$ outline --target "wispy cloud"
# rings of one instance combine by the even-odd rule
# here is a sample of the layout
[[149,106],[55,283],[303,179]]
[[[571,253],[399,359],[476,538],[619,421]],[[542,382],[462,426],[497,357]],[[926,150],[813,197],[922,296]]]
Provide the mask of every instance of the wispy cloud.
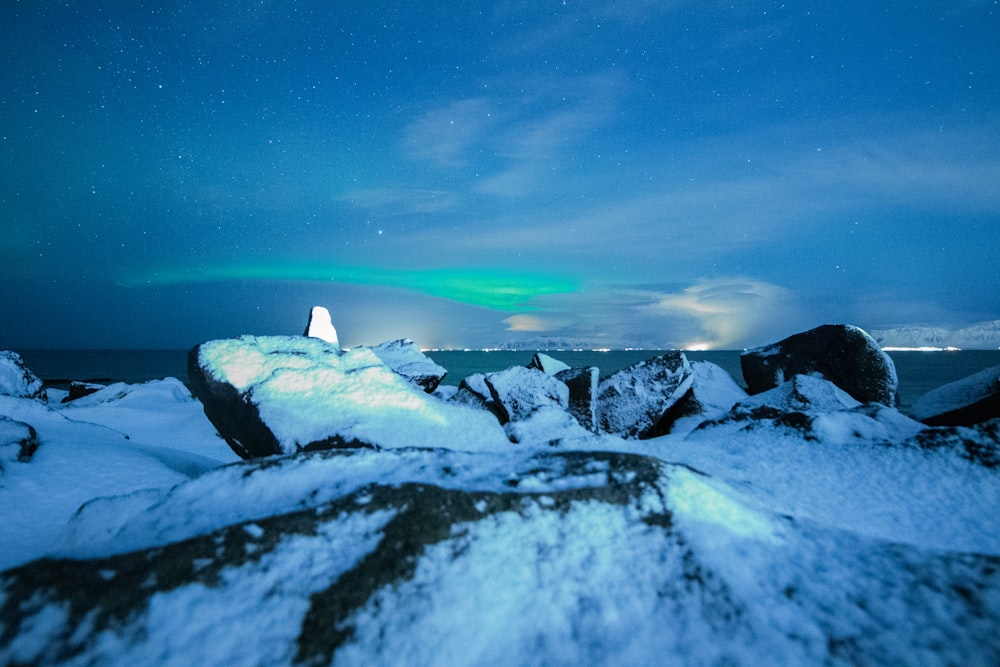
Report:
[[487,98],[480,97],[458,100],[430,109],[418,117],[405,128],[402,144],[403,155],[412,160],[428,162],[437,167],[450,168],[465,166],[472,157],[471,151],[487,134],[490,128],[497,123],[495,103]]
[[439,213],[452,209],[459,199],[454,192],[440,189],[431,189],[412,187],[398,187],[388,186],[384,187],[351,191],[344,195],[341,199],[356,207],[389,216],[413,214]]
[[550,332],[572,330],[575,335],[614,345],[633,345],[695,349],[734,349],[771,342],[819,323],[810,319],[799,298],[791,289],[756,279],[740,276],[702,280],[683,286],[661,289],[636,286],[599,286],[571,294],[543,296],[535,300],[540,310],[524,314],[517,314],[506,319],[511,331]]

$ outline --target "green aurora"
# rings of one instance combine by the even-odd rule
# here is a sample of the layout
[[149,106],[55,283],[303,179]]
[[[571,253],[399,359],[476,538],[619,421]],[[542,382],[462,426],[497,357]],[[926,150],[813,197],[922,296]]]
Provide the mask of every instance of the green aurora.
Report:
[[288,281],[323,282],[404,288],[424,294],[502,311],[531,310],[530,300],[540,296],[576,292],[580,286],[570,279],[537,274],[485,269],[391,269],[316,263],[284,262],[156,269],[130,275],[120,282],[129,287],[236,281]]

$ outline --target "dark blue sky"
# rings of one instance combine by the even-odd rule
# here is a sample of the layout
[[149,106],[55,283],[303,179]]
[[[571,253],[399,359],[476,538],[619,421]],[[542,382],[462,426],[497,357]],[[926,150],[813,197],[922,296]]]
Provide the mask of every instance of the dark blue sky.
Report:
[[183,347],[224,335],[300,333],[311,305],[326,305],[347,345],[407,336],[426,346],[480,346],[543,334],[609,345],[756,345],[826,322],[852,322],[868,329],[919,323],[958,326],[1000,316],[1000,6],[995,2],[808,2],[602,1],[459,3],[279,1],[90,3],[11,0],[0,5],[0,30],[6,61],[0,77],[0,220],[3,224],[0,347]]

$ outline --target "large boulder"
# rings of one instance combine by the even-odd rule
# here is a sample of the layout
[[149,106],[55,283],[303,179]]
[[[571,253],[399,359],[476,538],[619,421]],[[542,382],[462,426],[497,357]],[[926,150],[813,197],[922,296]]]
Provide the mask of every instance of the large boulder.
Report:
[[394,371],[411,383],[428,393],[432,393],[447,374],[447,370],[425,355],[411,339],[400,339],[382,343],[370,348],[376,355]]
[[497,448],[507,440],[495,420],[479,411],[441,401],[420,391],[392,370],[370,349],[360,348],[344,352],[320,339],[296,336],[245,336],[235,339],[210,341],[194,347],[189,354],[188,369],[193,393],[203,402],[205,413],[236,453],[245,458],[292,453],[297,451],[346,447],[390,448],[412,446],[442,446],[468,450]]
[[47,402],[47,393],[41,380],[29,369],[25,365],[20,355],[12,351],[0,351],[0,396],[11,396],[17,398],[35,399]]
[[[717,478],[649,456],[603,452],[565,452],[497,457],[432,450],[334,451],[225,466],[183,484],[124,523],[123,532],[141,537],[126,550],[116,539],[98,553],[37,560],[0,573],[0,664],[112,666],[140,664],[229,665],[410,665],[915,664],[999,664],[1000,558],[990,553],[923,547],[798,519]],[[908,508],[914,498],[889,494],[863,499]],[[134,499],[122,497],[102,509],[133,506]]]
[[597,396],[599,422],[601,431],[627,438],[645,439],[659,436],[666,432],[660,422],[665,413],[690,389],[693,379],[690,363],[682,352],[673,351],[638,363],[616,372],[600,381]]
[[1000,417],[1000,366],[994,366],[957,381],[942,386],[929,392],[917,400],[912,407],[912,412],[915,417],[926,424],[955,426],[970,425]]
[[796,334],[774,344],[745,351],[741,356],[742,373],[750,394],[757,394],[775,387],[797,374],[820,376],[832,382],[861,402],[875,402],[894,407],[898,405],[898,380],[893,362],[870,335],[858,327],[850,325],[824,325],[814,329]]

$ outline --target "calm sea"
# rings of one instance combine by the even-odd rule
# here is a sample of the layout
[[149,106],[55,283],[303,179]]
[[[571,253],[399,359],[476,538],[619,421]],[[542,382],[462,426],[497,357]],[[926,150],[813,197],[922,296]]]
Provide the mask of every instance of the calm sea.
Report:
[[[135,383],[172,376],[187,381],[185,350],[18,350],[27,366],[49,385],[64,388],[73,380],[102,383],[121,382]],[[1000,350],[965,350],[941,352],[891,352],[900,381],[900,407],[905,411],[918,398],[929,390],[990,367],[1000,365]],[[465,377],[474,373],[494,371],[529,363],[534,353],[526,351],[437,351],[428,353],[431,358],[449,371],[444,383],[456,385]],[[574,367],[598,366],[603,376],[659,353],[651,350],[637,351],[558,351],[545,353]],[[728,371],[739,383],[743,384],[738,351],[710,351],[706,352],[685,352],[689,359],[713,362]]]

